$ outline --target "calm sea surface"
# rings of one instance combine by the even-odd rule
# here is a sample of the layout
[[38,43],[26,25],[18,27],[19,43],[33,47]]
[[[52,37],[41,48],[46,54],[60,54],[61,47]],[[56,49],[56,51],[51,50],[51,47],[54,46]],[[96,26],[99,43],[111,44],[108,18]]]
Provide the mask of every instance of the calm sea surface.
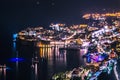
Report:
[[16,45],[15,41],[14,43],[13,41],[12,48],[13,46],[12,50],[12,54],[11,58],[14,57],[18,57],[21,59],[17,61],[14,61],[10,59],[8,62],[9,62],[7,66],[11,68],[7,71],[7,78],[14,80],[34,80],[34,76],[35,74],[34,70],[35,70],[32,66],[32,58],[35,58],[36,55],[38,58],[37,71],[38,80],[50,80],[51,78],[55,73],[64,72],[68,70],[72,70],[73,68],[78,67],[85,64],[84,63],[84,62],[81,56],[80,50],[75,49],[63,50],[59,50],[59,46],[53,47],[54,46],[50,47],[49,46],[51,45],[48,45],[48,48],[41,48],[35,47],[35,46],[30,44],[26,45]]
[[[38,78],[37,80],[50,80],[51,78],[55,73],[64,72],[68,70],[72,70],[73,68],[78,67],[84,65],[84,61],[82,57],[83,53],[82,50],[73,49],[65,50],[59,50],[59,48],[60,46],[53,47],[43,48],[34,47],[36,46],[30,44],[28,45],[16,45],[15,41],[14,43],[13,41],[11,51],[9,57],[5,56],[8,57],[3,61],[5,62],[7,66],[6,75],[4,76],[3,70],[0,74],[0,80],[31,80],[35,80],[35,74]],[[33,66],[34,62],[32,62],[32,57],[34,60],[36,55],[38,57],[37,70],[37,74],[33,71],[35,71],[35,66]],[[104,75],[105,76],[104,79],[103,78],[103,76],[101,77],[102,79],[99,80],[103,80],[106,79],[109,80],[116,80],[114,76],[114,74],[113,72],[109,78],[109,75]],[[118,71],[119,69],[119,64],[118,66]],[[19,58],[14,58],[17,57]]]

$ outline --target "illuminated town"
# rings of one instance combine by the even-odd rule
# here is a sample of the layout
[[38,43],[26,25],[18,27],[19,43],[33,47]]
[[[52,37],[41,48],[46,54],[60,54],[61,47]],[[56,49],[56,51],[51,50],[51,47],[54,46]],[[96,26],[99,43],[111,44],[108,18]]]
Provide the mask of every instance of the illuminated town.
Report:
[[[70,26],[66,25],[68,24],[60,23],[51,23],[49,26],[50,29],[45,29],[41,26],[32,28],[30,27],[27,28],[18,32],[17,37],[17,41],[15,38],[14,41],[18,42],[19,45],[30,45],[30,41],[31,42],[35,44],[33,45],[39,49],[38,52],[39,53],[37,57],[40,56],[41,59],[47,58],[48,60],[52,60],[49,58],[54,55],[58,57],[62,56],[65,58],[61,58],[59,59],[64,59],[65,62],[67,59],[66,55],[70,54],[67,52],[72,52],[70,53],[74,54],[78,51],[80,54],[83,63],[81,66],[75,67],[72,69],[61,72],[62,71],[52,74],[51,79],[54,80],[104,80],[102,75],[103,73],[109,75],[113,73],[115,74],[115,76],[116,80],[119,80],[120,75],[117,73],[120,73],[116,70],[116,66],[120,57],[120,12],[115,12],[113,13],[107,13],[101,14],[97,13],[87,14],[83,15],[83,19],[87,20],[86,21],[86,23],[80,24],[74,24]],[[37,62],[33,62],[32,65],[34,69],[38,68],[36,64],[38,64]],[[72,49],[73,51],[73,52],[71,51]]]
[[0,80],[120,80],[120,0],[1,0],[0,3],[0,61]]

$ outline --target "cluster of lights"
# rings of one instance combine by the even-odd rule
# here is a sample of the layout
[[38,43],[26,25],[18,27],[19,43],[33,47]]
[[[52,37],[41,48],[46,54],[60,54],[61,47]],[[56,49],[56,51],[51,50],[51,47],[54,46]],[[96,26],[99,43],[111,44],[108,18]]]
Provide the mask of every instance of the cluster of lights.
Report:
[[[100,14],[96,13],[88,14],[83,15],[83,18],[88,19],[93,18],[94,19],[104,19],[106,17],[115,17],[119,18],[120,16],[120,12],[115,12],[117,13],[110,13]],[[104,18],[102,18],[102,17],[103,17]]]

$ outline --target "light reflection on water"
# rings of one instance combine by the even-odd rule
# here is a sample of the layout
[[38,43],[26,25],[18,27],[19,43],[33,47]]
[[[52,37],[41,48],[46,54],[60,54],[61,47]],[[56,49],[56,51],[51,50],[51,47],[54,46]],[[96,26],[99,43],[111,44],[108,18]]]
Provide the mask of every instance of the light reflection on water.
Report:
[[[39,69],[37,69],[38,71],[37,76],[38,76],[37,80],[50,80],[50,79],[55,73],[64,72],[68,70],[72,70],[73,68],[78,67],[82,65],[84,65],[85,60],[81,56],[85,54],[83,53],[87,51],[83,49],[78,50],[80,49],[70,49],[64,50],[58,49],[62,46],[61,45],[57,46],[59,45],[54,46],[48,45],[44,45],[41,47],[36,47],[29,45],[22,45],[18,46],[18,48],[15,47],[16,44],[14,42],[13,50],[13,54],[16,54],[12,56],[14,56],[18,57],[25,58],[25,60],[26,61],[13,63],[12,64],[13,67],[10,68],[14,68],[11,70],[13,70],[11,74],[13,74],[11,79],[8,73],[7,74],[7,78],[6,80],[36,80],[34,74],[35,76],[34,68],[32,68],[32,56],[33,58],[35,54],[37,51],[37,55],[39,58],[39,62],[37,68]],[[17,65],[15,64],[17,63]],[[0,74],[2,74],[1,72]]]
[[[54,45],[56,46],[50,45],[44,45],[41,47],[36,47],[29,45],[20,45],[20,47],[19,45],[17,49],[15,46],[14,47],[15,49],[12,50],[16,52],[12,52],[14,53],[12,54],[16,54],[17,57],[21,57],[27,59],[23,62],[20,62],[16,65],[16,63],[11,64],[13,65],[15,70],[12,74],[18,74],[14,76],[18,77],[16,79],[17,80],[24,80],[22,79],[31,80],[35,80],[34,75],[34,69],[31,68],[32,62],[32,57],[34,57],[34,55],[37,51],[37,55],[39,56],[39,61],[37,69],[38,71],[38,80],[49,80],[55,73],[64,72],[67,70],[71,70],[76,67],[78,67],[84,64],[84,62],[81,56],[80,51],[81,50],[74,49],[64,50],[60,50],[60,47],[64,46],[62,45]],[[16,53],[17,51],[18,53],[17,55]],[[14,72],[18,72],[19,73],[16,73]],[[16,69],[15,66],[17,67]],[[12,44],[14,45],[16,44]],[[16,49],[16,51],[14,50]],[[18,71],[19,69],[19,72]],[[14,79],[15,80],[15,77]]]
[[[44,46],[39,48],[40,59],[41,58],[43,58],[47,60],[47,65],[48,75],[49,79],[53,74],[59,72],[67,70],[66,69],[66,50],[59,51],[59,47],[61,46],[54,46],[48,45],[44,45]],[[46,47],[48,48],[45,48]]]
[[[47,66],[48,78],[51,78],[52,75],[59,72],[65,72],[67,70],[71,70],[76,67],[78,67],[82,65],[84,65],[84,61],[83,61],[81,52],[80,51],[82,50],[76,49],[72,49],[64,50],[66,49],[61,50],[60,48],[65,45],[60,46],[62,45],[57,45],[50,47],[52,45],[44,45],[44,46],[39,48],[40,59],[41,58],[43,58],[47,60]],[[43,77],[42,79],[44,79]],[[46,47],[48,48],[45,48]]]

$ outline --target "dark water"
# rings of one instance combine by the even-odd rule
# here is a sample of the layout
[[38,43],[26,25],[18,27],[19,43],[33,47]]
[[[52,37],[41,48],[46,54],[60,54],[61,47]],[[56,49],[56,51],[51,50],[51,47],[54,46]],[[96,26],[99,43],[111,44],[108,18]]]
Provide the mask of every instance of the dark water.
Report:
[[10,58],[14,57],[18,57],[23,59],[20,61],[10,61],[9,57],[6,62],[7,66],[11,69],[7,70],[7,72],[6,79],[9,80],[35,80],[34,75],[35,75],[34,70],[36,69],[32,68],[32,58],[34,58],[36,54],[38,56],[38,60],[39,60],[37,72],[38,80],[50,80],[53,74],[54,75],[55,73],[64,72],[67,70],[71,70],[76,67],[78,67],[84,64],[81,57],[80,50],[72,49],[65,51],[67,50],[59,51],[59,46],[48,48],[41,48],[35,47],[35,46],[30,44],[28,45],[17,45],[14,41],[12,44],[12,49],[11,56]]
[[[11,52],[9,54],[9,56],[6,56],[5,60],[1,63],[3,64],[5,63],[7,65],[8,69],[7,68],[6,73],[5,77],[3,71],[2,73],[2,77],[0,74],[0,80],[31,80],[35,80],[35,75],[34,70],[36,69],[32,68],[32,58],[34,58],[36,54],[38,56],[38,60],[39,62],[37,68],[37,76],[38,78],[36,80],[50,80],[51,78],[55,73],[64,72],[67,70],[71,70],[76,67],[78,67],[82,65],[84,65],[84,61],[82,57],[82,55],[83,55],[81,51],[76,49],[71,49],[60,51],[59,50],[59,46],[48,48],[41,48],[35,47],[35,46],[30,44],[28,45],[16,45],[16,44],[14,41],[11,46]],[[102,73],[100,77],[100,80],[116,80],[115,77],[114,73],[113,73],[110,75],[106,75],[106,73]],[[13,57],[18,57],[23,59],[19,61],[12,61],[9,59]],[[118,63],[117,71],[118,70],[120,69],[119,64],[120,66],[120,63]],[[9,52],[9,51],[5,51],[8,52]]]

